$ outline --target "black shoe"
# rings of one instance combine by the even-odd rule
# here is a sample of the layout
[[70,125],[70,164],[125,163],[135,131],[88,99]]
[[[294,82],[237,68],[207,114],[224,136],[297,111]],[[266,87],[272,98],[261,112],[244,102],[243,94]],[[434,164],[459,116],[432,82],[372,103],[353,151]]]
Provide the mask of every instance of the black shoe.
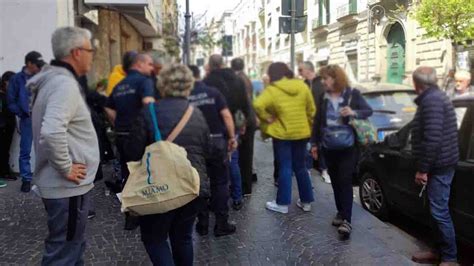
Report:
[[350,223],[346,220],[344,220],[342,224],[338,227],[338,233],[345,238],[348,238],[350,236],[352,229],[352,227]]
[[94,218],[96,215],[95,211],[89,211],[88,214],[87,218],[90,219]]
[[253,173],[252,176],[252,182],[257,182],[258,180],[258,178],[256,173]]
[[31,188],[31,181],[23,181],[22,184],[21,188],[21,192],[27,193],[30,192]]
[[236,202],[234,201],[232,205],[232,208],[237,211],[240,211],[238,210],[242,209],[243,205],[243,201]]
[[2,176],[3,179],[7,181],[16,181],[18,178],[16,176],[9,174]]
[[200,236],[204,236],[208,235],[208,226],[200,225],[198,222],[196,225],[196,231]]
[[233,234],[236,230],[236,226],[227,222],[225,224],[217,225],[214,228],[214,235],[217,237],[229,235]]
[[137,216],[133,216],[128,214],[127,213],[125,219],[125,223],[124,230],[126,230],[130,231],[134,230],[139,227],[139,219]]

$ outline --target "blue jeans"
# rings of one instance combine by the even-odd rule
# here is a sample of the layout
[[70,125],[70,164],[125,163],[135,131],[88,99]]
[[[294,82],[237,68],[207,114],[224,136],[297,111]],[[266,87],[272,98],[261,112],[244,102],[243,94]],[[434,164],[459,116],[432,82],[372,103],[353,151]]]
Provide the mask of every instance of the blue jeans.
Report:
[[20,121],[20,133],[21,131],[20,146],[19,167],[20,175],[23,181],[31,181],[32,177],[31,166],[30,162],[31,156],[30,157],[32,146],[32,121],[30,116],[26,118],[21,118]]
[[449,202],[451,185],[455,171],[454,167],[437,171],[429,175],[427,187],[427,193],[429,201],[431,214],[437,226],[438,232],[438,237],[440,241],[440,248],[442,260],[444,262],[453,262],[457,261],[457,252],[455,232],[449,209]]
[[279,183],[277,195],[276,203],[280,205],[288,205],[291,203],[292,183],[292,173],[294,173],[296,177],[300,199],[304,203],[309,203],[314,201],[314,198],[311,181],[307,170],[305,160],[307,139],[301,140],[279,140],[275,139],[274,142],[275,155],[279,165],[278,182]]
[[230,169],[230,173],[231,193],[231,197],[234,202],[241,202],[242,200],[242,179],[240,170],[239,159],[239,153],[238,149],[231,154]]

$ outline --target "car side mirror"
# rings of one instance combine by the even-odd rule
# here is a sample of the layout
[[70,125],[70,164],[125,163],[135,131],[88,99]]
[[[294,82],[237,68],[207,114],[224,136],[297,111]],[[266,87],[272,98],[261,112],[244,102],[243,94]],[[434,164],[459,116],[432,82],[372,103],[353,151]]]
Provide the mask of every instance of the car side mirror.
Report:
[[402,145],[399,138],[397,134],[391,134],[385,137],[384,141],[389,148],[394,149],[401,149],[402,147]]

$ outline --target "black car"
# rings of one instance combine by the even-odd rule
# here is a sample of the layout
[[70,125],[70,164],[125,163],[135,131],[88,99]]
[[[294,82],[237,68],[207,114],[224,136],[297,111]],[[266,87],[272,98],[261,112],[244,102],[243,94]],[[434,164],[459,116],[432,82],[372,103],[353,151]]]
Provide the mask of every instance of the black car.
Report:
[[395,132],[412,120],[416,111],[416,106],[413,101],[416,97],[416,94],[413,88],[405,85],[386,83],[360,83],[353,86],[360,90],[364,98],[374,111],[373,115],[369,119],[377,131],[379,141],[382,141],[386,135]]
[[[422,187],[414,183],[416,170],[410,143],[411,131],[410,123],[397,132],[386,137],[384,142],[371,145],[362,156],[359,166],[358,176],[360,180],[359,191],[362,207],[381,219],[386,219],[390,210],[395,209],[413,218],[423,224],[431,225],[430,220],[429,206],[426,193],[420,194]],[[457,235],[461,239],[474,243],[474,192],[473,194],[474,184],[474,96],[453,100],[458,120],[460,160],[457,166],[451,190],[450,205]]]

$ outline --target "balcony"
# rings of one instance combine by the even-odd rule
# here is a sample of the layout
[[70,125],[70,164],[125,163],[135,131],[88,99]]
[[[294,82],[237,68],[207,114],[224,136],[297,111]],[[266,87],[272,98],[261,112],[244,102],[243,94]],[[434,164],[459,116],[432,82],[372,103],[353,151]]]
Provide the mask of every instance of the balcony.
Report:
[[337,21],[343,23],[348,24],[355,21],[358,13],[357,10],[357,0],[350,0],[348,4],[343,5],[338,8],[337,9]]
[[312,23],[312,27],[313,33],[318,34],[324,33],[328,31],[327,25],[328,24],[324,23],[323,19],[318,17],[319,18],[313,19]]

